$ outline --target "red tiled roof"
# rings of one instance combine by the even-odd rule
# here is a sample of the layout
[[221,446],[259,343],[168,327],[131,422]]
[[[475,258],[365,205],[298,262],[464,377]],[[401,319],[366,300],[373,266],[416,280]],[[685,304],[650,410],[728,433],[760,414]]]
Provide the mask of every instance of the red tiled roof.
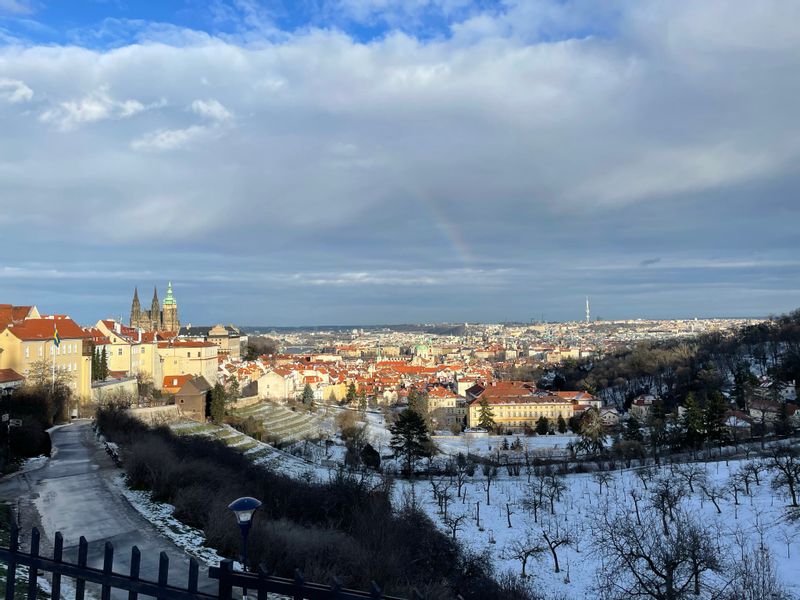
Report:
[[91,339],[91,334],[85,331],[76,323],[72,319],[66,318],[59,318],[55,319],[28,319],[21,322],[9,325],[8,329],[14,336],[23,341],[42,340],[52,339],[57,324],[59,336],[62,340],[69,339]]
[[15,371],[11,369],[0,369],[0,383],[8,383],[18,381],[22,381],[26,378]]

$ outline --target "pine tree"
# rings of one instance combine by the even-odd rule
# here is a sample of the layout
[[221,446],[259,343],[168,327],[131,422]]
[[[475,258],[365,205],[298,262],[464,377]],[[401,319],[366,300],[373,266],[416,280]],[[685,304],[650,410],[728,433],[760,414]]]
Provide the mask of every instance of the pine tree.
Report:
[[548,418],[544,416],[540,416],[536,424],[536,433],[540,435],[545,435],[549,433],[549,422]]
[[99,371],[99,363],[98,350],[94,348],[92,352],[91,365],[91,377],[92,381],[96,381],[98,379]]
[[689,392],[684,401],[684,407],[685,411],[683,415],[681,424],[684,431],[684,443],[687,447],[694,448],[699,448],[705,438],[704,421],[703,411],[696,401],[693,393]]
[[724,427],[725,415],[727,408],[726,401],[720,392],[713,392],[710,396],[706,405],[703,417],[706,434],[709,440],[713,442],[722,442],[725,430]]
[[358,403],[358,410],[362,413],[366,413],[367,407],[367,399],[366,394],[364,390],[359,390],[357,397]]
[[304,405],[310,405],[313,401],[314,397],[314,393],[310,385],[311,384],[306,383],[302,395],[302,401]]
[[345,399],[345,404],[350,405],[355,401],[356,395],[356,388],[355,383],[351,382],[348,387]]
[[211,395],[209,411],[212,422],[219,425],[223,420],[225,412],[225,401],[226,395],[224,387],[218,382],[211,391]]
[[566,433],[567,429],[567,423],[566,421],[560,413],[557,420],[557,429],[560,434],[562,434]]
[[392,436],[389,444],[394,452],[394,456],[404,460],[406,474],[413,475],[415,462],[421,458],[432,456],[433,447],[425,422],[421,415],[415,411],[406,409],[399,416],[397,420],[390,428]]
[[486,399],[482,399],[479,401],[478,422],[478,427],[491,431],[495,429],[497,425],[494,419],[494,414],[491,407]]
[[588,453],[595,453],[604,451],[606,434],[604,425],[596,408],[593,407],[586,410],[581,419],[580,424],[580,439],[578,443],[579,447]]
[[641,431],[641,427],[637,419],[631,415],[628,418],[624,426],[622,436],[624,440],[643,442],[643,436]]
[[105,347],[103,347],[100,359],[99,375],[98,380],[105,381],[109,374],[108,359],[107,353]]

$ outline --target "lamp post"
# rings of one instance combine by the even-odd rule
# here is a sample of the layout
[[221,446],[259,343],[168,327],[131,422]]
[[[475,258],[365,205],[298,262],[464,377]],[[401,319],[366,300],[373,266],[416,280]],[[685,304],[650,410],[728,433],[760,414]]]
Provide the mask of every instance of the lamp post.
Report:
[[252,522],[253,515],[256,509],[260,507],[262,503],[257,499],[250,497],[242,497],[232,502],[228,508],[234,512],[242,534],[243,546],[242,558],[244,571],[247,571],[247,566],[248,562],[247,555],[247,543],[248,535]]

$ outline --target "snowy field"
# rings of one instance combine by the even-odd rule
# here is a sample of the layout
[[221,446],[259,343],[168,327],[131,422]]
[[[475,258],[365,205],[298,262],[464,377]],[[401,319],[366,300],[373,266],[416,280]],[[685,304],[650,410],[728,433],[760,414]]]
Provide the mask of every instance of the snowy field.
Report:
[[[695,463],[690,488],[684,466],[654,468],[652,473],[638,469],[592,474],[573,474],[557,478],[558,492],[533,508],[530,499],[540,497],[536,486],[544,486],[545,475],[523,470],[517,475],[510,475],[502,466],[489,484],[479,465],[472,476],[465,476],[460,495],[454,477],[395,481],[395,503],[415,501],[447,535],[453,535],[470,550],[490,556],[498,572],[522,572],[518,552],[523,540],[541,548],[528,559],[525,569],[534,589],[553,599],[579,599],[598,598],[598,575],[604,573],[602,559],[592,546],[593,530],[608,515],[622,513],[632,520],[637,508],[642,515],[655,514],[653,491],[661,479],[669,489],[686,491],[678,501],[676,510],[683,509],[709,529],[712,543],[720,553],[733,561],[738,555],[751,554],[762,540],[772,556],[780,582],[795,596],[800,598],[800,524],[786,521],[786,508],[790,502],[785,490],[772,490],[773,473],[763,469],[758,472],[758,483],[751,478],[745,490],[742,484],[730,485],[753,459]],[[306,443],[304,459],[255,440],[226,426],[182,424],[172,426],[177,434],[215,437],[259,463],[303,479],[326,480],[345,454],[341,441],[333,437],[334,445]],[[488,454],[503,443],[503,435],[469,441],[462,437],[444,436],[436,438],[437,445],[447,456],[460,453]],[[388,432],[379,413],[367,413],[368,437],[383,455],[388,451]],[[531,450],[565,445],[573,436],[518,436]],[[553,555],[545,542],[545,535],[570,539],[556,548],[560,571],[556,573]],[[204,556],[194,532],[185,531],[192,554]],[[169,509],[148,505],[146,510],[157,520],[169,517]],[[130,498],[135,505],[144,506],[146,498]],[[705,574],[705,583],[718,582],[714,575]],[[206,562],[214,563],[218,557],[209,555]],[[516,436],[506,436],[510,445]]]

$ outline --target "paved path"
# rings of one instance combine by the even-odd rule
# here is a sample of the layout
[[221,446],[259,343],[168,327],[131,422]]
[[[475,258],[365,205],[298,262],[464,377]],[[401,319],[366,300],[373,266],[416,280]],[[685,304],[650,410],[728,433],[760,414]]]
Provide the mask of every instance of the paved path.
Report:
[[[89,565],[101,568],[105,541],[111,541],[115,549],[114,571],[127,574],[130,564],[130,548],[135,545],[141,550],[141,579],[157,580],[159,553],[164,550],[170,558],[169,584],[186,586],[189,560],[187,555],[162,535],[128,503],[113,481],[120,472],[106,452],[97,444],[89,421],[77,421],[69,425],[52,431],[53,456],[38,469],[24,473],[0,483],[0,499],[17,502],[24,541],[29,535],[30,526],[38,526],[44,537],[43,552],[52,547],[55,532],[60,531],[64,538],[65,560],[77,560],[77,545],[81,535],[89,541]],[[200,587],[202,591],[216,593],[216,582],[207,578],[207,570],[201,566]]]

